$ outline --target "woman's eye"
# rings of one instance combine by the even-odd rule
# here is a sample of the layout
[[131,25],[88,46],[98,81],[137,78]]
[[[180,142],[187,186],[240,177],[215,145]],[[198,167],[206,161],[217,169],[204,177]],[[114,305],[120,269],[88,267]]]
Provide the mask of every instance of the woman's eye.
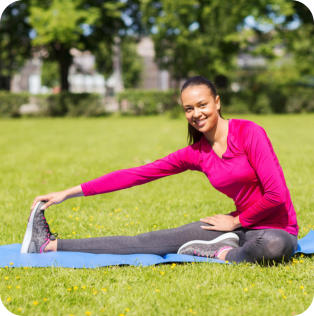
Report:
[[206,104],[201,104],[200,107],[206,107]]

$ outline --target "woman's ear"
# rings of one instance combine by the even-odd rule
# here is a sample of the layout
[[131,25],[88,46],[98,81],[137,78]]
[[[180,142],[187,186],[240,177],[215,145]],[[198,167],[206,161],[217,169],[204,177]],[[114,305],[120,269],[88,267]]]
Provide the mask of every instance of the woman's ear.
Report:
[[221,107],[220,101],[220,97],[218,94],[215,99],[215,102],[217,111],[219,111]]

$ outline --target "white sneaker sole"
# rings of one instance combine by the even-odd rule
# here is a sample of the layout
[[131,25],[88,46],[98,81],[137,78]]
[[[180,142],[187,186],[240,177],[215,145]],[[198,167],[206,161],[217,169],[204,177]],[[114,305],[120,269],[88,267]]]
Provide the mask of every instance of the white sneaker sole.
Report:
[[34,217],[36,213],[41,202],[38,202],[33,209],[30,216],[27,226],[26,233],[25,233],[20,253],[28,253],[28,251],[30,244],[32,236],[33,224]]
[[181,246],[177,252],[177,254],[180,254],[180,252],[182,249],[182,248],[196,243],[210,245],[208,244],[213,244],[230,238],[231,239],[237,239],[235,240],[239,241],[239,238],[237,234],[230,232],[221,235],[214,239],[209,241],[199,240],[193,240],[186,243]]

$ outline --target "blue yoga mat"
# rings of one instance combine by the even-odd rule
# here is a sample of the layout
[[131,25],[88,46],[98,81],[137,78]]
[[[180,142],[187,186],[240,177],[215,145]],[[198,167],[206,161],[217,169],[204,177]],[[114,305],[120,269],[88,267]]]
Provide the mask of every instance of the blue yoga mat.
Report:
[[[12,244],[0,246],[0,267],[48,267],[50,266],[72,268],[93,268],[106,266],[121,265],[146,266],[166,263],[197,262],[208,262],[225,263],[225,261],[207,258],[186,255],[170,254],[162,256],[151,254],[135,254],[125,255],[103,254],[94,254],[78,252],[50,252],[42,254],[20,254],[21,244]],[[310,231],[305,237],[299,240],[296,253],[301,253],[310,254],[314,253],[314,231]]]

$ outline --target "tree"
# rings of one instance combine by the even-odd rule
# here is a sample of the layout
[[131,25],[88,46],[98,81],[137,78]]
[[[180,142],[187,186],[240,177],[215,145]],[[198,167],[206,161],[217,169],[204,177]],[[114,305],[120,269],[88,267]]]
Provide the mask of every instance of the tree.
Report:
[[59,65],[61,88],[62,91],[69,91],[68,75],[70,66],[72,62],[71,48],[76,48],[80,50],[91,50],[96,56],[97,67],[104,73],[108,73],[112,67],[111,62],[112,48],[114,37],[126,27],[123,14],[132,13],[137,6],[138,1],[92,0],[73,0],[69,1],[57,0],[50,0],[46,1],[36,0],[30,0],[31,5],[30,12],[30,22],[36,32],[36,36],[33,41],[34,45],[40,48],[42,47],[48,50],[50,60],[56,60]]
[[[258,0],[254,1],[240,0],[236,1],[222,0],[183,0],[179,1],[165,0],[144,0],[142,4],[143,16],[146,27],[152,35],[155,43],[157,61],[160,66],[169,70],[173,77],[178,82],[189,75],[197,74],[216,79],[224,83],[229,76],[236,68],[236,58],[241,48],[246,47],[252,34],[244,28],[246,17],[251,16],[261,23],[274,23],[270,17],[271,13],[285,7],[285,0]],[[259,29],[254,30],[262,35]]]
[[31,53],[31,40],[29,35],[31,28],[27,20],[28,12],[28,6],[22,2],[17,2],[7,7],[3,14],[0,25],[0,89],[10,90],[10,84],[12,76],[18,71],[25,62],[26,59],[30,57]]
[[122,58],[122,77],[124,86],[126,89],[131,88],[135,88],[139,85],[141,78],[141,73],[143,70],[143,66],[141,57],[137,54],[137,43],[136,39],[129,36],[124,39],[121,44]]
[[64,91],[68,91],[69,89],[68,75],[70,66],[72,62],[72,56],[69,51],[72,47],[84,49],[84,44],[81,43],[81,38],[84,34],[84,25],[93,24],[98,17],[98,13],[96,9],[92,9],[87,11],[82,8],[78,8],[82,1],[78,0],[67,1],[57,0],[44,1],[36,0],[30,0],[30,22],[36,32],[36,36],[33,40],[33,44],[40,48],[46,48],[49,54],[49,60],[57,60],[59,67],[61,90]]

